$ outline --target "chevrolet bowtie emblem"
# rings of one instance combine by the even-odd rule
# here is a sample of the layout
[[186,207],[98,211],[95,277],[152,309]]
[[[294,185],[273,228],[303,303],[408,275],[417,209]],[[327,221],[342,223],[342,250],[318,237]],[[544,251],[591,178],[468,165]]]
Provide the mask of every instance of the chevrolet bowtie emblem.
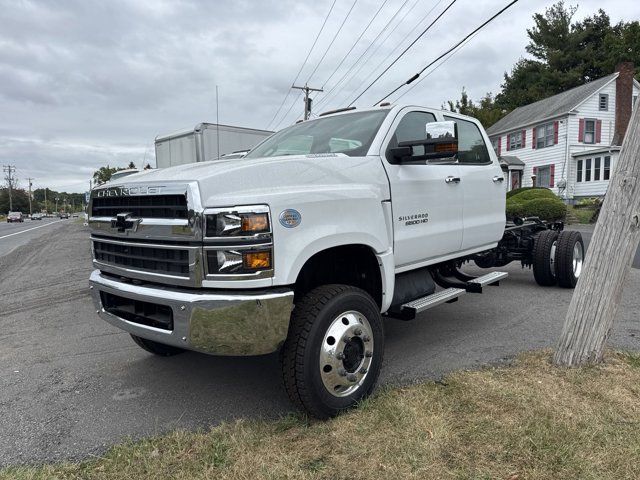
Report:
[[138,218],[131,218],[132,213],[119,213],[116,217],[111,220],[111,228],[115,228],[118,232],[122,233],[130,231],[135,232],[142,219]]

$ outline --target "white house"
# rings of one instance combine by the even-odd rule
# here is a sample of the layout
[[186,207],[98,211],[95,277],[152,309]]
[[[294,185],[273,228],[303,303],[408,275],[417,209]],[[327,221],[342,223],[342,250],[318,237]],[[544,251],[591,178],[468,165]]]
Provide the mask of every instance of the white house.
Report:
[[640,84],[633,78],[634,70],[633,64],[627,62],[619,64],[615,73],[545,99],[516,109],[487,129],[504,169],[509,189],[535,185],[550,188],[570,203],[585,197],[601,196],[605,194],[630,118],[632,109],[640,91]]

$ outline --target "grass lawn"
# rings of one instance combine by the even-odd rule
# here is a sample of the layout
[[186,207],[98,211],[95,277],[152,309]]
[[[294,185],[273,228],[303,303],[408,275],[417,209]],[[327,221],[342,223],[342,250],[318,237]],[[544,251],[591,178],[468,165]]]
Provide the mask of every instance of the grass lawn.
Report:
[[572,213],[578,219],[580,224],[589,224],[592,217],[595,211],[595,208],[576,208],[572,205],[567,206],[568,212]]
[[550,351],[523,354],[512,366],[454,373],[441,381],[383,391],[357,409],[328,422],[309,421],[301,416],[290,416],[277,421],[238,421],[197,433],[180,431],[164,436],[114,447],[101,458],[79,463],[13,468],[0,471],[1,479],[80,478],[128,479],[180,478],[241,479],[405,479],[640,479],[640,356],[610,352],[604,365],[581,369],[557,369],[550,364]]

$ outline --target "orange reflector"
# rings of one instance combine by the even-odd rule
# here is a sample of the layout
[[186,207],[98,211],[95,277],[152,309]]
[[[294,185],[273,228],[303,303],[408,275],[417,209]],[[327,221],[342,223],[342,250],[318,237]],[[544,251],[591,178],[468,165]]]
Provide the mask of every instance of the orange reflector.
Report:
[[244,232],[259,232],[268,231],[269,227],[268,222],[268,216],[265,212],[264,214],[260,214],[242,215],[242,223],[241,230]]
[[435,147],[435,151],[438,152],[452,152],[454,153],[458,151],[457,144],[455,143],[444,143],[440,144],[436,144]]
[[263,251],[259,252],[248,252],[243,254],[244,267],[248,269],[265,269],[271,267],[271,251]]

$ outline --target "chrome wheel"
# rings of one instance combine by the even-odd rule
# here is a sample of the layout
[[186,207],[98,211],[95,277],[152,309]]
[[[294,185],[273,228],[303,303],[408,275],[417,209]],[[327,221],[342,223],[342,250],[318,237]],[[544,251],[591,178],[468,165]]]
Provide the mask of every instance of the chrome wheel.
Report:
[[362,385],[368,374],[373,355],[374,344],[372,327],[366,317],[358,311],[347,311],[333,320],[324,336],[320,351],[319,365],[321,378],[325,388],[332,396],[343,397],[350,395]]
[[549,259],[550,267],[551,272],[554,277],[556,274],[555,261],[556,257],[557,241],[554,241],[551,246]]
[[576,279],[580,276],[583,267],[584,255],[583,246],[581,242],[576,242],[573,249],[573,273]]

